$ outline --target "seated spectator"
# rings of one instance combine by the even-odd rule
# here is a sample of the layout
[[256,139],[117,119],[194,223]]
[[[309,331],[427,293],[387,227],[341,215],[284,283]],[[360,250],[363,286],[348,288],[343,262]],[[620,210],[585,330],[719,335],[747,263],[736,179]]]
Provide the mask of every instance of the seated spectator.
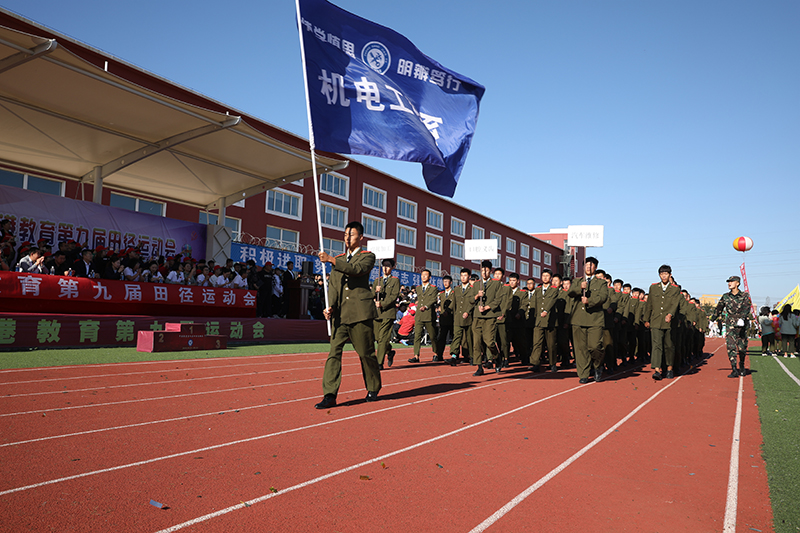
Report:
[[167,258],[167,263],[170,264],[169,270],[166,277],[166,282],[173,284],[184,284],[185,278],[184,271],[181,264],[175,261],[170,257]]
[[124,280],[136,282],[140,281],[142,274],[142,270],[141,261],[137,258],[132,258],[127,261],[127,265],[123,271]]
[[143,273],[141,277],[141,281],[147,283],[160,283],[164,282],[164,279],[159,271],[159,265],[157,261],[153,260],[147,264],[147,269]]
[[400,342],[404,344],[408,344],[409,339],[413,336],[414,324],[415,307],[411,307],[398,322],[397,336]]
[[109,259],[108,257],[112,251],[101,245],[95,248],[94,258],[92,264],[92,270],[97,273],[101,275],[105,272]]
[[81,257],[73,266],[74,274],[76,277],[89,278],[96,278],[100,276],[93,270],[93,251],[90,249],[84,249],[81,253]]
[[231,287],[238,289],[247,289],[248,285],[247,281],[238,273],[233,269],[230,274],[231,278],[230,279]]
[[201,269],[201,273],[197,275],[197,285],[203,287],[209,287],[213,286],[211,283],[211,277],[210,270],[208,265],[204,265]]
[[188,285],[198,285],[197,280],[195,274],[195,270],[194,265],[192,260],[188,259],[182,264],[183,270],[183,278],[184,276],[183,284]]
[[18,265],[18,271],[26,273],[44,274],[48,273],[43,263],[45,259],[42,255],[38,247],[32,247],[26,256],[21,259]]
[[122,258],[114,254],[109,260],[101,277],[108,280],[123,280],[125,267],[122,263]]
[[44,263],[49,273],[53,275],[63,276],[67,275],[69,268],[67,260],[67,256],[65,252],[61,250],[58,250]]

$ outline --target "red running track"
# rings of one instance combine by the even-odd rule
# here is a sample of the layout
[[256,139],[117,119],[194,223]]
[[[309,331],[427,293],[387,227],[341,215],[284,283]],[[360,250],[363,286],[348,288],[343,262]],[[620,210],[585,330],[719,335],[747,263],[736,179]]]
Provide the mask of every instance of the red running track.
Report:
[[[750,378],[731,379],[722,339],[709,339],[706,350],[715,353],[693,371],[675,379],[654,382],[648,369],[632,368],[597,384],[580,385],[574,371],[532,374],[518,367],[476,378],[468,366],[398,364],[384,372],[380,402],[366,404],[357,355],[346,352],[339,406],[324,412],[312,408],[320,398],[324,353],[0,371],[0,531],[392,531],[468,532],[473,531],[772,531],[772,519],[755,397]],[[738,405],[742,411],[738,455],[731,459]],[[405,348],[395,360],[403,361],[412,354]],[[729,483],[732,463],[739,471]],[[151,506],[151,498],[168,508]]]

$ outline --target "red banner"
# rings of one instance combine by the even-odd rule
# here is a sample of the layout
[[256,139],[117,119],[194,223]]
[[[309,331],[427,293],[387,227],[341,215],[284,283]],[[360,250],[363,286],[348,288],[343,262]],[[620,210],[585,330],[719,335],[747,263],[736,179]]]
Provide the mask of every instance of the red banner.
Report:
[[214,288],[158,283],[144,283],[7,272],[0,275],[0,311],[11,311],[80,314],[106,314],[198,316],[220,316],[255,317],[256,303],[256,290]]
[[48,348],[118,346],[136,346],[139,331],[165,331],[165,325],[170,323],[187,322],[201,325],[200,332],[210,335],[222,335],[228,337],[228,344],[242,343],[293,342],[326,342],[328,338],[325,320],[303,320],[208,317],[145,316],[9,313],[0,313],[0,350],[12,350],[26,348]]

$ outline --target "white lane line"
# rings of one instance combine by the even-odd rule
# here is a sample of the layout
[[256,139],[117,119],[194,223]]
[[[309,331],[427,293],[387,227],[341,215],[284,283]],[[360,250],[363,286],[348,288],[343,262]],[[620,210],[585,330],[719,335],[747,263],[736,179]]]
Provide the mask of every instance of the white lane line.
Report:
[[[257,436],[219,444],[131,463],[83,473],[1,491],[0,496],[61,482],[153,463],[169,459],[256,441],[338,423],[394,410],[467,392],[479,390],[489,387],[496,387],[498,383],[494,380],[483,385],[451,392],[428,398],[373,411],[366,412],[342,418]],[[568,390],[567,393],[590,384],[585,384]],[[508,383],[520,383],[521,379],[508,380]],[[546,373],[531,377],[546,376]],[[554,397],[564,393],[563,392],[550,396]],[[534,405],[539,402],[534,402],[528,405]]]
[[208,520],[267,500],[314,484],[339,475],[383,460],[443,439],[507,416],[551,399],[591,385],[593,382],[574,387],[505,412],[486,419],[479,422],[464,426],[449,432],[406,447],[344,468],[272,493],[267,494],[220,510],[161,530],[156,533],[170,533]]
[[[219,410],[211,412],[177,417],[103,428],[50,436],[8,443],[0,444],[0,448],[5,447],[32,443],[56,439],[124,429],[162,423],[179,421],[195,418],[225,414],[248,410],[271,407],[304,401],[311,401],[319,398],[319,393],[311,397],[300,398],[249,406]],[[388,384],[383,387],[388,387],[438,379],[439,376],[428,377]],[[347,391],[340,391],[341,394],[348,394],[362,391],[364,389],[356,389]],[[352,374],[344,377],[350,377],[359,375],[361,374]],[[452,374],[457,376],[462,374]],[[304,380],[307,381],[316,381],[314,380]]]
[[732,440],[726,504],[724,519],[723,533],[736,533],[738,494],[739,454],[743,390],[744,378],[740,376],[735,420]]
[[[79,409],[91,408],[142,402],[164,400],[187,397],[232,392],[248,389],[256,389],[274,386],[287,385],[315,381],[319,381],[321,377],[316,377],[308,379],[253,385],[249,385],[238,387],[172,395],[146,398],[141,398],[101,403],[95,403],[83,405],[60,407],[0,414],[0,418],[5,417],[41,413],[65,411]],[[346,375],[349,376],[362,375],[360,374]]]
[[541,487],[603,440],[634,415],[658,396],[682,379],[685,376],[680,376],[673,380],[670,384],[661,389],[607,430],[569,458],[511,500],[476,527],[471,530],[470,533],[478,533],[484,531],[488,528]]
[[61,381],[85,379],[106,378],[114,378],[124,376],[129,376],[159,373],[176,373],[203,370],[211,370],[249,366],[258,366],[280,364],[307,363],[323,361],[320,359],[304,359],[293,361],[270,361],[225,365],[220,365],[200,367],[174,368],[165,369],[118,373],[71,376],[35,379],[22,381],[16,381],[0,382],[0,386],[5,385],[13,385],[37,383],[43,383],[55,381]]
[[790,378],[794,380],[799,386],[800,384],[800,379],[791,372],[784,364],[781,360],[781,359],[776,357],[775,359],[782,368]]
[[[190,382],[196,382],[215,379],[219,379],[248,376],[250,377],[276,373],[284,373],[296,371],[305,371],[309,370],[320,371],[319,365],[312,367],[307,367],[289,368],[242,373],[217,376],[210,376],[180,379],[167,379],[155,382],[134,383],[130,384],[100,386],[78,389],[66,389],[51,391],[1,395],[0,399],[49,395],[58,394],[68,394],[82,392],[106,390],[165,384],[172,384]],[[346,365],[352,367],[355,363]]]
[[254,355],[222,357],[213,357],[189,359],[158,360],[154,361],[139,361],[108,363],[77,365],[49,366],[0,370],[0,374],[7,374],[40,371],[49,371],[67,369],[102,368],[138,365],[146,366],[150,365],[167,364],[186,363],[204,361],[224,361],[242,359],[281,357],[296,355],[327,355],[329,352],[314,352],[312,353],[300,352],[292,354],[276,354]]
[[[609,435],[662,393],[682,379],[686,374],[675,379],[668,385],[661,389],[606,431],[540,479],[535,483],[523,491],[481,523],[470,531],[470,533],[478,533],[484,531],[488,528],[550,480],[586,453]],[[710,358],[719,348],[719,347],[707,357],[703,360]]]

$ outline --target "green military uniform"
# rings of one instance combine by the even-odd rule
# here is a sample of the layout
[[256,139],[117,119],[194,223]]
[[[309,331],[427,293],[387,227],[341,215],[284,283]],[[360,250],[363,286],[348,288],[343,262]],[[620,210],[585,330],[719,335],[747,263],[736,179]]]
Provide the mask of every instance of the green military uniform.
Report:
[[[472,347],[473,341],[471,330],[473,310],[476,303],[475,296],[477,291],[471,285],[467,284],[466,286],[462,285],[453,289],[453,325],[454,331],[450,351],[451,358],[457,358],[460,352],[464,359],[473,353]],[[466,318],[462,315],[467,314]]]
[[377,393],[381,387],[381,377],[375,350],[373,323],[377,313],[369,281],[369,276],[375,262],[375,254],[360,249],[350,256],[343,254],[336,256],[329,282],[329,289],[332,325],[331,347],[325,366],[323,378],[323,391],[325,395],[337,396],[341,381],[341,363],[343,347],[349,339],[360,357],[363,379],[368,391]]
[[555,308],[557,313],[557,341],[559,356],[563,368],[570,366],[570,340],[572,331],[571,326],[571,320],[572,314],[576,305],[576,300],[568,296],[567,290],[562,288],[559,292]]
[[501,313],[497,320],[496,338],[501,357],[499,364],[507,364],[509,356],[509,338],[507,330],[507,319],[512,303],[512,292],[511,288],[500,281],[502,294],[501,305]]
[[663,363],[668,367],[674,366],[674,346],[671,334],[671,323],[664,321],[667,314],[671,316],[670,321],[674,317],[679,307],[682,297],[680,291],[676,285],[669,283],[665,286],[660,282],[651,284],[644,312],[644,321],[649,323],[652,340],[651,363],[652,368],[664,368]]
[[454,335],[454,302],[455,294],[454,290],[451,286],[449,289],[440,291],[438,296],[439,321],[437,343],[437,356],[441,361],[447,344],[447,334]]
[[625,312],[631,296],[623,291],[617,292],[618,296],[615,318],[615,326],[614,339],[616,350],[615,350],[617,358],[621,360],[622,364],[626,363],[628,358],[628,326],[627,319]]
[[720,299],[715,310],[712,320],[716,320],[725,313],[726,337],[726,344],[728,355],[733,371],[737,373],[736,360],[738,352],[740,366],[739,373],[744,376],[747,345],[747,332],[751,311],[752,302],[749,294],[740,289],[736,295],[731,291],[724,294]]
[[569,297],[575,300],[575,307],[571,318],[576,366],[579,379],[588,379],[591,367],[597,372],[602,368],[604,355],[603,344],[604,312],[606,302],[608,298],[608,289],[606,281],[593,275],[585,292],[587,300],[586,305],[581,300],[584,293],[581,284],[585,277],[575,279],[568,293]]
[[[542,285],[534,289],[534,302],[530,311],[535,318],[533,333],[533,344],[531,358],[531,364],[535,367],[539,366],[545,342],[548,350],[549,362],[551,371],[556,368],[557,355],[556,340],[557,315],[554,309],[561,291],[551,285],[546,286]],[[542,313],[547,313],[543,318]]]
[[636,317],[636,324],[638,328],[637,333],[637,341],[638,345],[637,350],[637,357],[640,362],[646,362],[650,353],[652,348],[651,335],[651,331],[645,324],[645,313],[647,306],[647,302],[644,300],[645,296],[641,296],[637,306]]
[[396,318],[397,310],[396,303],[400,293],[400,284],[398,278],[391,276],[380,276],[374,280],[372,284],[373,292],[376,296],[376,301],[381,307],[376,307],[378,315],[374,322],[374,333],[377,344],[377,356],[379,365],[383,365],[385,357],[392,348],[391,345],[392,327]]
[[[527,347],[528,343],[525,338],[525,304],[524,299],[527,299],[527,294],[519,287],[510,290],[510,306],[506,312],[505,325],[509,343],[513,344],[514,352],[521,360],[527,358]],[[505,360],[507,365],[508,359]]]
[[622,314],[623,320],[623,330],[625,337],[625,342],[626,361],[633,363],[636,355],[637,341],[637,332],[636,317],[638,309],[639,300],[629,295],[626,301],[626,304]]
[[[474,286],[476,298],[479,291],[484,290],[484,296],[476,300],[476,306],[473,312],[473,348],[472,359],[474,365],[481,365],[482,343],[486,345],[490,353],[489,359],[494,361],[498,355],[495,339],[497,327],[497,318],[501,316],[502,290],[504,286],[500,281],[490,279],[476,281]],[[477,307],[481,305],[489,308],[481,312]]]
[[434,354],[438,354],[437,345],[437,332],[435,323],[439,289],[434,285],[430,283],[426,286],[420,285],[416,287],[417,298],[416,303],[415,321],[414,330],[414,356],[419,359],[421,342],[423,335],[423,330],[425,330],[430,338],[432,350]]
[[525,289],[520,296],[520,310],[523,314],[522,329],[521,335],[524,342],[524,351],[520,353],[521,364],[525,366],[529,365],[531,361],[531,355],[533,343],[533,331],[535,323],[535,314],[534,291],[529,291]]
[[616,348],[616,338],[614,337],[615,329],[615,322],[619,297],[619,293],[612,287],[608,287],[608,298],[605,305],[604,326],[603,337],[604,357],[605,365],[608,370],[615,370],[617,365]]

